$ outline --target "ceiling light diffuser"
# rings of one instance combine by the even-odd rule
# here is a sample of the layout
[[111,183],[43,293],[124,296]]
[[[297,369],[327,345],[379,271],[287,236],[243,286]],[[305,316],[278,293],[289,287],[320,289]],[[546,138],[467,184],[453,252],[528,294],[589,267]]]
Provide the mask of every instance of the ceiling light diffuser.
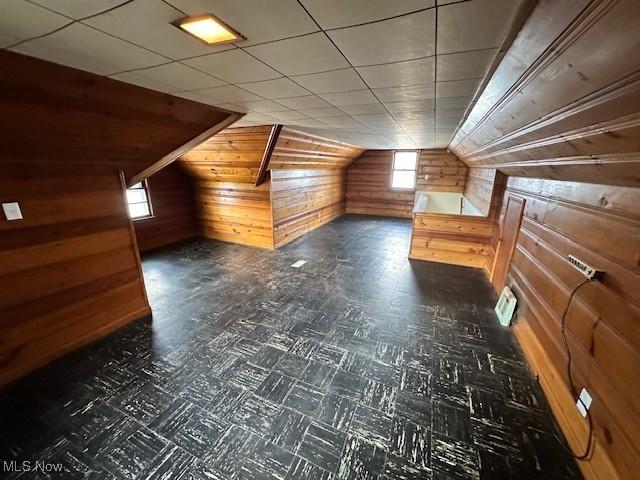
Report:
[[211,14],[202,15],[187,17],[173,23],[174,25],[200,40],[208,45],[228,43],[245,38],[238,32]]

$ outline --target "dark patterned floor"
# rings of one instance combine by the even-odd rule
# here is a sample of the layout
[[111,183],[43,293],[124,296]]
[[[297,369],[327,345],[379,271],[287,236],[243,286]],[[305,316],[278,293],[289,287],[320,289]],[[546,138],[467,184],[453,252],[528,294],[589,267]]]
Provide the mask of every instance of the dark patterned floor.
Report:
[[[140,321],[33,374],[0,393],[2,424],[0,459],[63,464],[66,474],[8,473],[0,475],[11,478],[290,479],[483,479],[579,478],[574,462],[564,454],[555,438],[540,389],[528,371],[510,331],[499,326],[491,309],[496,299],[482,271],[407,260],[410,223],[400,220],[345,216],[274,253],[207,240],[194,241],[148,255],[144,260],[145,277],[155,321]],[[300,269],[290,267],[299,258],[308,261]]]

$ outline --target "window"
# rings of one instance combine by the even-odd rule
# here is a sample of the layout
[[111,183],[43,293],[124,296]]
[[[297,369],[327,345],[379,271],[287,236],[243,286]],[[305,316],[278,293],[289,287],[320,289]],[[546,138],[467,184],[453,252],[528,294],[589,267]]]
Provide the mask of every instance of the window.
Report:
[[391,184],[391,188],[396,189],[402,189],[413,190],[415,187],[416,175],[417,151],[395,151],[393,159],[393,166]]
[[130,217],[133,219],[148,217],[152,215],[146,180],[143,181],[136,184],[126,190],[128,208]]

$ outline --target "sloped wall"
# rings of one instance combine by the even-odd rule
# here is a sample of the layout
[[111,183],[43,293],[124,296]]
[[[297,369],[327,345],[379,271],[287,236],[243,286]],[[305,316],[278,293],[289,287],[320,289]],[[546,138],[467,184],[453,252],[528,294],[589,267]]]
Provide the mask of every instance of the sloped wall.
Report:
[[24,220],[8,221],[0,215],[0,384],[5,383],[72,349],[90,341],[150,312],[141,275],[134,231],[127,214],[120,170],[130,177],[229,115],[213,108],[76,70],[5,51],[0,51],[0,101],[3,110],[0,116],[0,202],[20,202]]
[[525,198],[525,211],[509,273],[509,280],[521,302],[514,330],[540,380],[561,427],[577,453],[584,451],[589,433],[587,421],[577,413],[566,373],[568,354],[560,332],[561,316],[572,291],[583,279],[567,262],[568,253],[607,271],[603,281],[584,286],[575,297],[567,317],[566,330],[572,358],[572,378],[577,390],[585,386],[594,398],[591,411],[594,427],[594,446],[590,460],[578,462],[587,479],[635,478],[640,467],[640,404],[632,365],[640,365],[640,261],[640,142],[640,57],[636,54],[640,47],[640,6],[634,1],[580,1],[570,2],[540,1],[452,142],[451,149],[471,167],[496,168],[509,175],[507,194]]

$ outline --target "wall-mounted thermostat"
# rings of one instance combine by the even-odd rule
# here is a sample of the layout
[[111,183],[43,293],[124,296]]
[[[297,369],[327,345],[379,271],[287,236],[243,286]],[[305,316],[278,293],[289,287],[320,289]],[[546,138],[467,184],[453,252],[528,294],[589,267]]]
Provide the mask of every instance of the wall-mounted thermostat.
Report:
[[10,203],[3,203],[2,206],[6,219],[10,221],[15,220],[19,220],[23,219],[23,218],[19,204],[16,202],[12,202]]

